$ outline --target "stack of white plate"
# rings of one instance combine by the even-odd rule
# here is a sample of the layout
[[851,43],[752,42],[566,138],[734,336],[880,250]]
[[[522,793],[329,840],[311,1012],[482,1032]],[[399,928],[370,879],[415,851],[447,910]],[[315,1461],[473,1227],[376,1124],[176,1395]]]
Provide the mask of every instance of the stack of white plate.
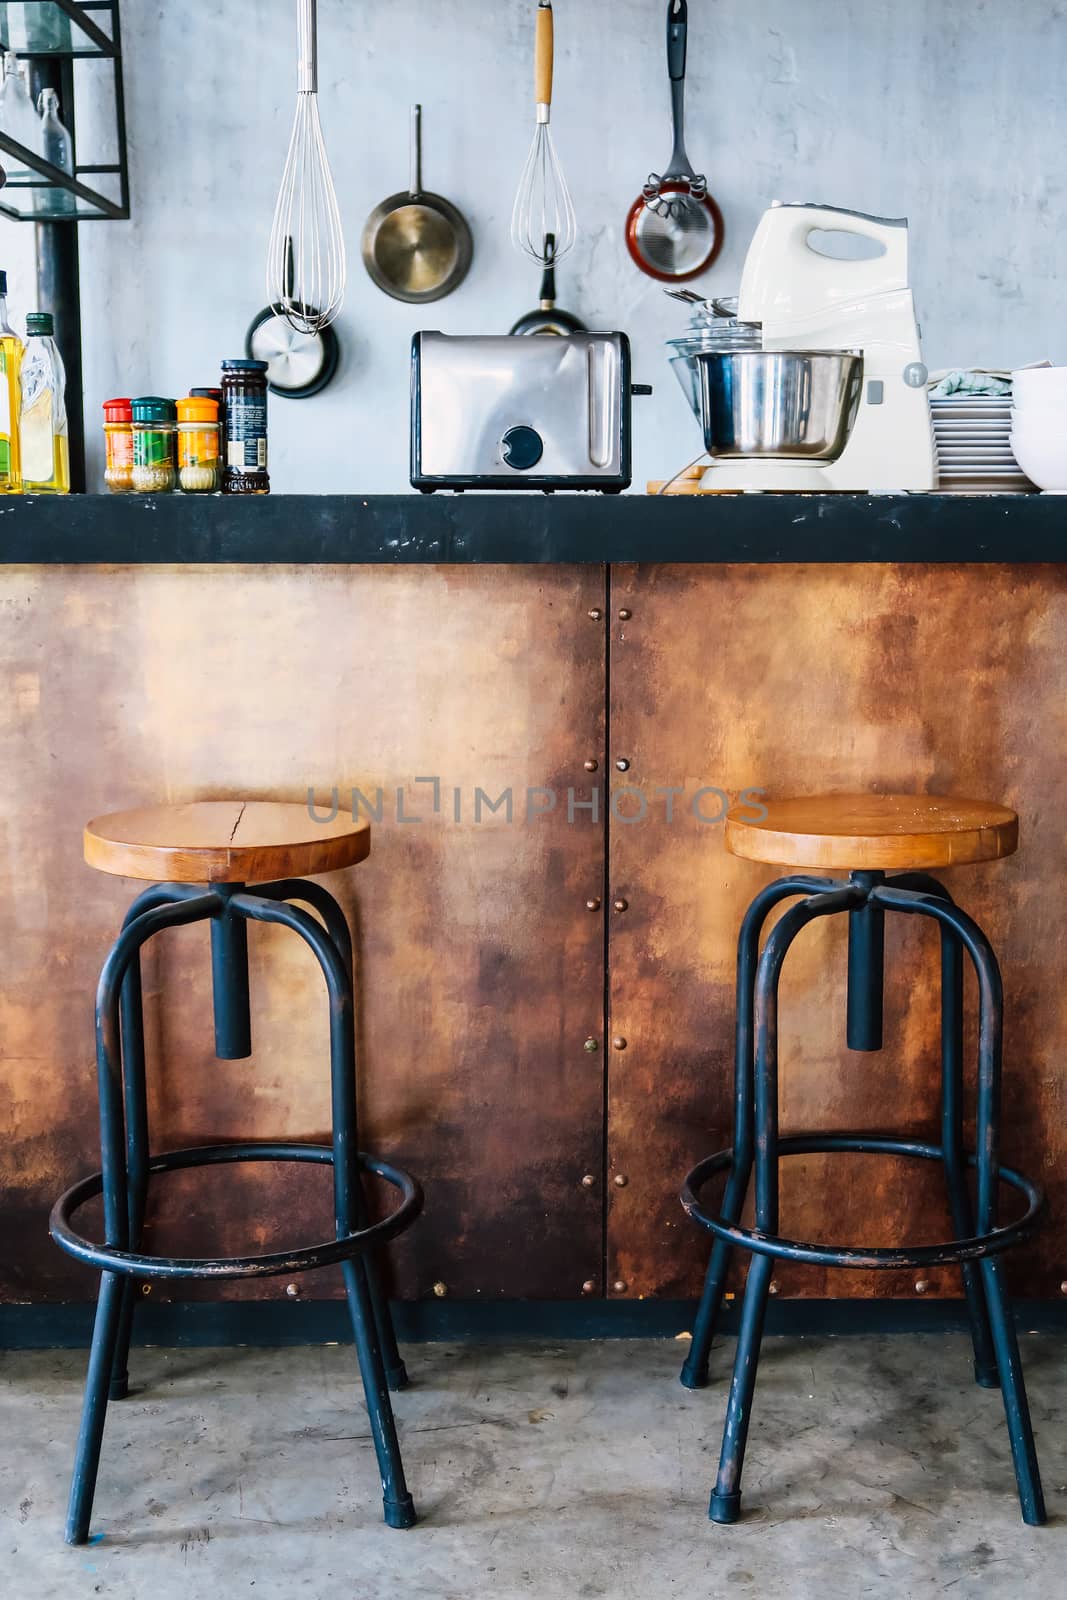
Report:
[[931,407],[941,491],[953,493],[1014,493],[1031,491],[1034,486],[1016,461],[1011,444],[1011,395],[992,397],[957,394],[941,398],[931,398]]

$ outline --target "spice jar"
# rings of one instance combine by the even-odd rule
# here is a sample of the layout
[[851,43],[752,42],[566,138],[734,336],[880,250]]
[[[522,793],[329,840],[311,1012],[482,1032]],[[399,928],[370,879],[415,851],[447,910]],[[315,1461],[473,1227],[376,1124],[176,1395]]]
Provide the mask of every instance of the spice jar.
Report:
[[132,414],[130,398],[116,398],[103,403],[106,458],[105,467],[105,482],[110,493],[128,493],[133,489],[133,451]]
[[197,398],[210,399],[216,402],[218,410],[217,414],[220,462],[220,481],[226,444],[225,411],[222,388],[218,387],[201,387],[189,389],[189,398]]
[[176,486],[175,443],[176,408],[173,400],[151,396],[132,400],[133,462],[132,487],[138,493],[159,493],[172,491]]
[[222,492],[228,494],[269,494],[269,480],[267,468],[267,362],[248,359],[236,359],[222,362],[222,387],[225,410],[226,446]]
[[220,465],[217,403],[209,397],[191,397],[176,401],[178,424],[178,462],[180,488],[187,493],[215,493],[220,487]]

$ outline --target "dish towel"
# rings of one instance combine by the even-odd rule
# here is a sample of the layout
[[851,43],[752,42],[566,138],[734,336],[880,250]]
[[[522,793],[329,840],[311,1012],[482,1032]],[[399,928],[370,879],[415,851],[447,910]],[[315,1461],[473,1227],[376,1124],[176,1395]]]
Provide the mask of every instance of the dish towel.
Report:
[[1013,390],[1009,372],[979,369],[955,369],[947,372],[934,374],[929,389],[930,399],[947,398],[954,395],[988,396],[992,397],[1009,396]]

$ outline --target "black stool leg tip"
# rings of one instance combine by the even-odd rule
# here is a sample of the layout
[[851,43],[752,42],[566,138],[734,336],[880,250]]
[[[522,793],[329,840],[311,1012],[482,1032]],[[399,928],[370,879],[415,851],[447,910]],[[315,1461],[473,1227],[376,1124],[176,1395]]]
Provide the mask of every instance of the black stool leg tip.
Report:
[[726,1525],[734,1523],[740,1518],[741,1496],[740,1491],[732,1493],[722,1494],[716,1492],[712,1494],[708,1513],[710,1520],[716,1523]]
[[1001,1388],[999,1373],[996,1365],[980,1365],[976,1363],[974,1369],[975,1382],[980,1386],[987,1389],[997,1389]]
[[384,1501],[384,1519],[387,1526],[396,1529],[409,1529],[417,1523],[417,1517],[412,1497],[409,1493],[400,1501]]
[[389,1389],[393,1392],[399,1392],[407,1388],[410,1382],[405,1364],[401,1361],[398,1365],[387,1369],[386,1377]]
[[109,1400],[122,1400],[128,1397],[129,1393],[128,1373],[111,1379],[109,1387]]
[[679,1376],[679,1383],[688,1390],[704,1389],[710,1385],[709,1366],[692,1364],[688,1360],[684,1363]]

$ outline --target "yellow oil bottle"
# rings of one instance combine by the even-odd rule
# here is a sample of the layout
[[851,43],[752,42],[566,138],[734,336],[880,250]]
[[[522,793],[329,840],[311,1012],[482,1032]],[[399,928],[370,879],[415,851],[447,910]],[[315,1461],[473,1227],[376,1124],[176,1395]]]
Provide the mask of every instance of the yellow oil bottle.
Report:
[[22,341],[9,323],[6,304],[7,284],[6,272],[0,271],[0,493],[18,493],[21,489],[20,454],[19,445],[20,371],[23,348]]

